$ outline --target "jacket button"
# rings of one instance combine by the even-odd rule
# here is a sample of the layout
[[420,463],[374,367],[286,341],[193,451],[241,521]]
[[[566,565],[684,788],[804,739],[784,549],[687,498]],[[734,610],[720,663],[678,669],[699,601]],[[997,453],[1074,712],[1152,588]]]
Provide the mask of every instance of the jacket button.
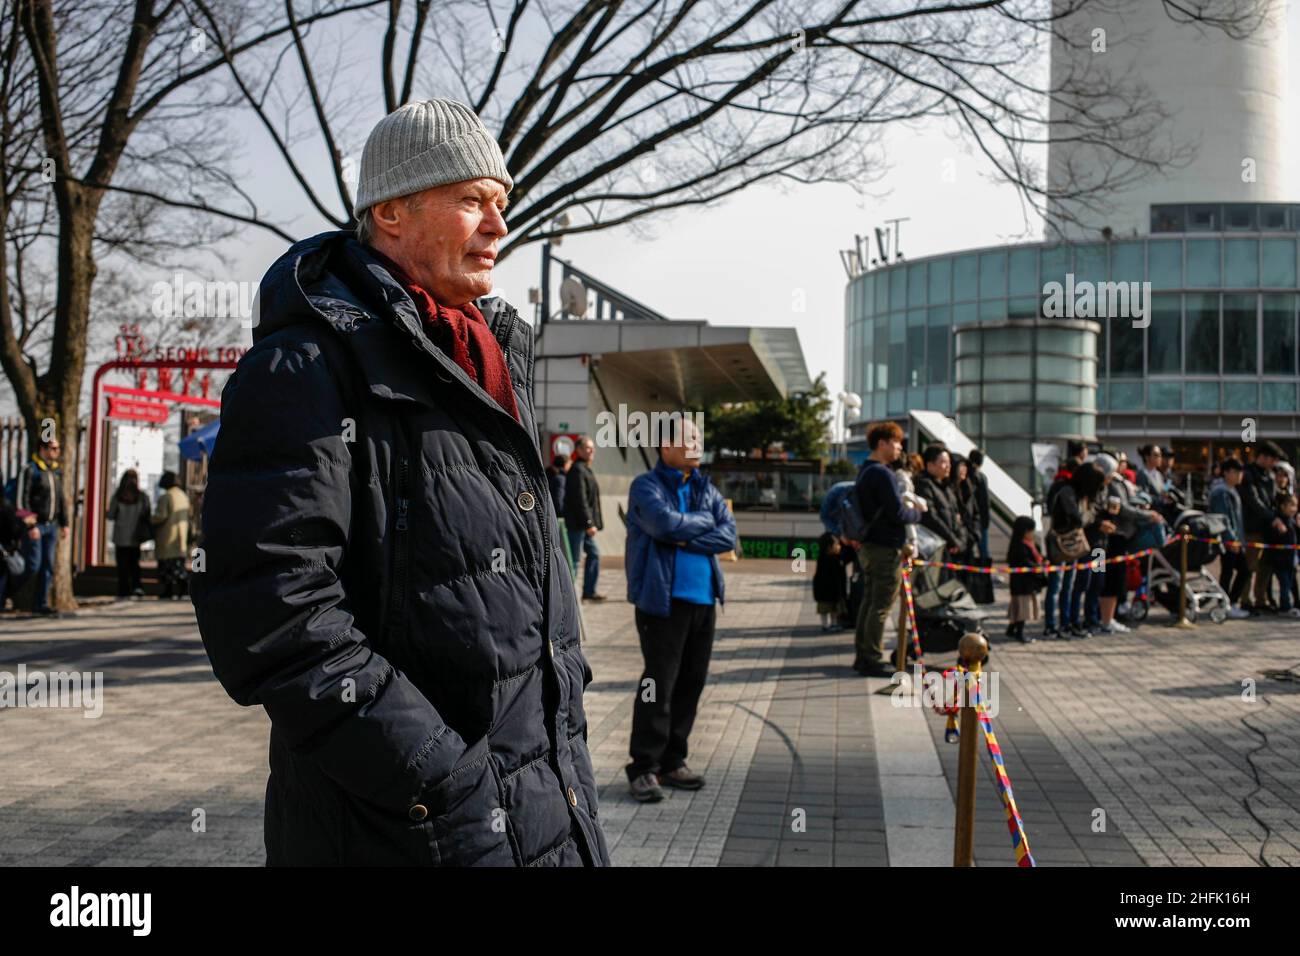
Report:
[[569,787],[567,795],[571,806],[576,807],[578,804],[577,796],[573,788]]
[[531,492],[525,491],[520,493],[517,499],[517,503],[520,509],[526,512],[531,511],[535,507],[536,501],[534,496]]
[[420,822],[424,820],[428,817],[428,810],[423,804],[416,804],[411,807],[408,812],[409,818],[416,822]]

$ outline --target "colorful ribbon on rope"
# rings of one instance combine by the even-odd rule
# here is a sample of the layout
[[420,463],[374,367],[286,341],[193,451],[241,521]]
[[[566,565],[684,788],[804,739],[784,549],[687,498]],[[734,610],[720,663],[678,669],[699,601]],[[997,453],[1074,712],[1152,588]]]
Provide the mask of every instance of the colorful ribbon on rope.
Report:
[[919,636],[919,630],[916,623],[915,608],[909,568],[905,562],[902,569],[902,584],[906,602],[908,630],[911,636],[912,645],[916,658],[917,664],[923,672],[925,668]]
[[987,749],[992,760],[995,777],[1006,815],[1018,867],[1036,867],[1028,842],[1023,821],[1015,801],[1012,785],[1006,770],[1002,752],[995,735],[990,717],[980,699],[978,681],[969,682],[967,677],[968,682],[974,685],[974,704],[979,722],[984,733]]
[[[950,570],[988,574],[1002,573],[1007,574],[1050,573],[1060,570],[1081,570],[1093,568],[1098,562],[1092,560],[1061,564],[1047,564],[1036,566],[978,566],[948,562],[925,561],[920,559],[912,559],[913,566],[922,567],[937,567]],[[1102,563],[1107,564],[1125,563],[1138,560],[1149,555],[1159,549],[1149,548],[1107,559]]]

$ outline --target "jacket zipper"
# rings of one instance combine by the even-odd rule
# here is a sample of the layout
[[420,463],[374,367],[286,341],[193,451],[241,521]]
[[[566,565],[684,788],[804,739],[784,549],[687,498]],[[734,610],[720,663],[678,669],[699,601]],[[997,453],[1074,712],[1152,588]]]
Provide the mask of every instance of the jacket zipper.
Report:
[[[541,512],[545,511],[549,504],[549,488],[542,496],[535,487],[522,458],[518,453],[515,445],[507,430],[502,432],[511,453],[530,492],[541,507]],[[508,370],[509,350],[508,337],[514,326],[515,316],[508,313],[499,324],[495,336],[502,350],[504,361]],[[539,519],[539,529],[543,547],[543,575],[542,582],[545,589],[549,566],[550,548],[549,531]]]
[[393,584],[390,594],[388,632],[394,636],[401,626],[405,600],[409,538],[409,452],[403,454],[397,462],[395,503],[397,511],[395,526],[395,548]]

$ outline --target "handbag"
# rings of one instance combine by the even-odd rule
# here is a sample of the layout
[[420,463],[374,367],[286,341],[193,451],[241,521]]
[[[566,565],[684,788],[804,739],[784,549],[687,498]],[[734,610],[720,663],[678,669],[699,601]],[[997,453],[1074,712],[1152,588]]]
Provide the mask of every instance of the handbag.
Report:
[[155,540],[155,531],[148,508],[147,507],[142,509],[138,517],[135,537],[139,543]]
[[1089,549],[1086,534],[1081,526],[1063,535],[1052,531],[1058,549],[1064,558],[1071,561],[1076,560],[1088,553]]
[[5,568],[8,574],[16,577],[20,576],[24,573],[26,565],[25,559],[19,550],[10,551],[0,546],[0,556],[2,556]]

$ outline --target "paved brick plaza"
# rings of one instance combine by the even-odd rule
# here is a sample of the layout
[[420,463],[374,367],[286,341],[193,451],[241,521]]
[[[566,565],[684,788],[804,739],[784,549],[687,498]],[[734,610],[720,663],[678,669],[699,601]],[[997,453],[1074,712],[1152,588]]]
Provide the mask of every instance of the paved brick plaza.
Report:
[[[587,698],[591,743],[602,788],[601,816],[618,865],[949,865],[957,748],[942,742],[943,719],[922,709],[898,708],[875,691],[887,683],[851,675],[851,634],[819,632],[808,578],[773,560],[728,565],[730,602],[720,617],[711,681],[701,705],[690,764],[709,776],[705,790],[639,806],[627,796],[622,772],[640,663],[630,606],[620,601],[586,608],[587,650],[596,676]],[[1134,634],[1067,643],[1005,644],[997,621],[990,626],[1002,708],[994,723],[1039,865],[1218,865],[1300,865],[1300,685],[1265,678],[1261,672],[1300,663],[1300,621],[1272,619],[1177,631],[1159,610]],[[0,864],[260,864],[267,721],[260,710],[236,707],[212,678],[188,603],[145,602],[88,607],[73,619],[0,622],[0,669],[104,671],[104,715],[88,720],[77,710],[6,711],[0,745]],[[983,750],[975,852],[978,865],[1013,866],[1012,849]],[[612,566],[603,573],[602,591],[622,595],[622,573]],[[1256,701],[1241,699],[1245,678],[1256,680]],[[1105,832],[1093,832],[1098,809],[1105,812]],[[193,832],[198,809],[207,830]]]

